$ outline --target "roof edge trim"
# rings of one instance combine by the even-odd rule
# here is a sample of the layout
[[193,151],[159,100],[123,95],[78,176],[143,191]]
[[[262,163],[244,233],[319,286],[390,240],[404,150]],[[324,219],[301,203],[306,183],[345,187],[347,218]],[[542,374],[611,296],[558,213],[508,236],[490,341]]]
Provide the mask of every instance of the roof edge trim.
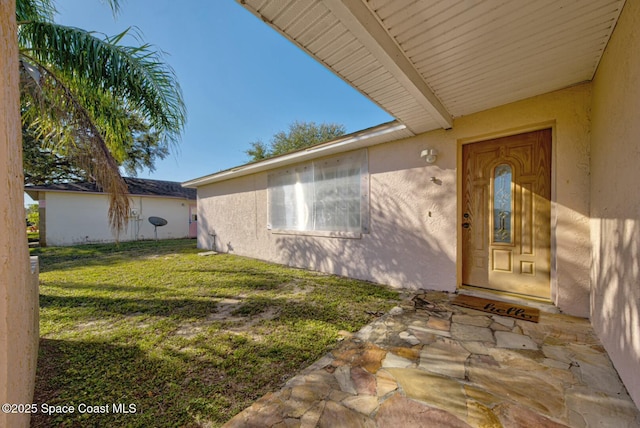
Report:
[[307,148],[261,161],[250,163],[181,183],[183,187],[194,188],[255,173],[261,172],[296,163],[354,149],[366,147],[391,141],[396,138],[378,140],[373,138],[387,136],[399,131],[406,131],[413,135],[404,124],[394,121],[344,136],[337,139],[311,146]]

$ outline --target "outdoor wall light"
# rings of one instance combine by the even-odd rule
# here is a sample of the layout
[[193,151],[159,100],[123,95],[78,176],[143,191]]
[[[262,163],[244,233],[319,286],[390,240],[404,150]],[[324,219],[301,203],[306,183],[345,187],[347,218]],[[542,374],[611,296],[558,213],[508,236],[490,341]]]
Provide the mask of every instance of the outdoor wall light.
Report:
[[437,159],[437,155],[438,153],[436,149],[432,149],[428,148],[429,149],[422,150],[420,156],[426,163],[431,164],[435,163]]

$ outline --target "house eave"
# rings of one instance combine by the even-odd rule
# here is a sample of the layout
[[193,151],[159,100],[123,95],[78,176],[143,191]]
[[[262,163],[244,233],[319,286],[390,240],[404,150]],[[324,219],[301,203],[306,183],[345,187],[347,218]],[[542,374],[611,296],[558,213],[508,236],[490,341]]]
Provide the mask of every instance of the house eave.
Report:
[[331,141],[319,144],[287,154],[252,163],[239,166],[213,174],[193,179],[182,183],[182,187],[195,188],[214,183],[270,170],[281,167],[343,152],[371,146],[409,137],[414,135],[404,124],[394,121],[348,135]]
[[560,89],[592,79],[626,0],[561,0],[538,2],[491,0],[468,2],[376,0],[236,0],[242,6],[281,34],[417,134],[440,128],[451,129],[454,119]]

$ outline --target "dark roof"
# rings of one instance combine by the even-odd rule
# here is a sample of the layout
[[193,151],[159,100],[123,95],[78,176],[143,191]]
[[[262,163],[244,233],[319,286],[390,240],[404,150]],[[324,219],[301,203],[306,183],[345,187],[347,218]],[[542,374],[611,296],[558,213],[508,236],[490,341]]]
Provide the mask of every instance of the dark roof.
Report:
[[[183,188],[179,182],[124,177],[124,180],[128,186],[129,194],[134,195],[158,196],[182,198],[196,200],[197,189]],[[39,186],[29,185],[25,186],[25,191],[53,191],[76,192],[103,193],[102,189],[92,182],[76,182],[74,183],[59,183]]]

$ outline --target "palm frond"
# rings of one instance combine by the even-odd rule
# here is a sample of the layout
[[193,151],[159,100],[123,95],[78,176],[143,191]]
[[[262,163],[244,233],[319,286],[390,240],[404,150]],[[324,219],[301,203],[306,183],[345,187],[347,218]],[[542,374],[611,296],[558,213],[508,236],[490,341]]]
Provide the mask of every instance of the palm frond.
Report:
[[118,0],[102,0],[103,3],[108,3],[108,4],[112,10],[114,16],[115,16],[119,13],[120,7],[120,1]]
[[21,86],[23,98],[23,121],[27,123],[35,134],[57,142],[57,151],[69,158],[95,178],[96,183],[110,195],[110,205],[108,213],[109,222],[117,235],[126,228],[130,204],[127,186],[120,174],[118,165],[100,131],[96,126],[90,112],[84,108],[69,86],[68,86],[46,67],[38,65],[39,81],[34,81],[33,73],[27,72],[23,60],[21,70]]
[[49,0],[16,0],[16,18],[18,25],[28,22],[34,21],[47,22],[52,22],[56,11],[53,1]]
[[[53,18],[57,11],[53,0],[16,0],[16,16],[18,24],[33,21],[38,21],[53,22]],[[120,0],[103,0],[103,3],[108,3],[115,17],[119,13],[120,7]]]
[[43,64],[49,65],[52,69],[64,71],[87,87],[93,89],[112,93],[117,98],[124,100],[133,109],[138,111],[148,120],[151,127],[159,132],[172,143],[177,142],[185,124],[186,112],[182,95],[173,69],[162,61],[160,55],[147,44],[137,47],[123,46],[118,44],[130,30],[109,38],[101,39],[93,33],[48,22],[33,22],[20,26],[19,35],[21,51]]
[[[55,151],[71,158],[95,178],[97,184],[110,194],[111,200],[109,212],[110,222],[117,234],[126,227],[129,204],[126,185],[119,174],[118,166],[126,155],[126,149],[133,145],[129,122],[132,113],[139,114],[152,131],[159,134],[163,144],[173,145],[177,143],[185,123],[186,113],[181,91],[174,72],[148,44],[137,47],[124,46],[120,44],[133,30],[128,30],[112,37],[103,36],[76,28],[55,24],[43,13],[40,20],[26,20],[19,26],[18,35],[20,49],[23,95],[23,120],[35,134],[52,141]],[[29,5],[52,4],[46,0],[26,0],[23,15],[27,17],[33,15]],[[111,0],[112,7],[118,8],[118,0]]]

